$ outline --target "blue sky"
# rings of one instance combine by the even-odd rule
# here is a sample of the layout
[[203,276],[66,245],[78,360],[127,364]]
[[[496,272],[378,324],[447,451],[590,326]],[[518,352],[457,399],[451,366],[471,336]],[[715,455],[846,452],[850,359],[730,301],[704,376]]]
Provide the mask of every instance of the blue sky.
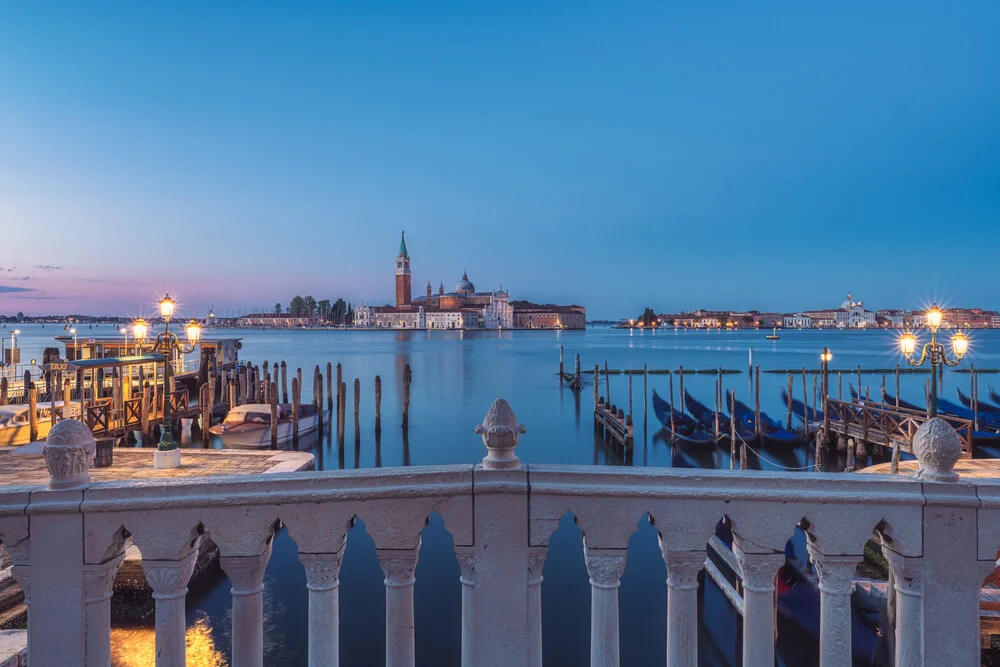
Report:
[[517,298],[584,304],[593,318],[636,314],[647,304],[661,311],[713,307],[789,310],[838,305],[849,288],[873,307],[919,306],[932,297],[956,305],[1000,307],[994,265],[1000,207],[1000,2],[878,2],[800,3],[511,2],[497,3],[422,2],[284,3],[12,3],[0,10],[0,312],[147,312],[160,292],[171,288],[192,312],[286,303],[294,293],[381,303],[393,298],[393,259],[401,229],[406,229],[417,292],[429,281],[453,285],[466,267],[479,290],[502,284]]

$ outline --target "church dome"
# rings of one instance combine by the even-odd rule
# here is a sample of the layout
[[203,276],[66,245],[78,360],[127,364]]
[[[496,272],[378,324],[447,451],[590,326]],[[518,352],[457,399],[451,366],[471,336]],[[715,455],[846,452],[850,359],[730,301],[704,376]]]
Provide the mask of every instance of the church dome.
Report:
[[473,294],[475,291],[475,286],[468,279],[467,272],[463,272],[462,278],[456,285],[454,291],[458,294]]

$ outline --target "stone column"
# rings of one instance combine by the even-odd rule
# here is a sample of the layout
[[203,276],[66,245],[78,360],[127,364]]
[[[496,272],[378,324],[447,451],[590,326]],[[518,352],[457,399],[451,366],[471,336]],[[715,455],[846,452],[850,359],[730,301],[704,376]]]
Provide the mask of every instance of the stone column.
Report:
[[542,636],[542,621],[541,586],[543,579],[542,573],[547,553],[547,547],[529,547],[528,554],[528,573],[527,584],[528,606],[528,667],[541,667],[543,651]]
[[336,553],[310,554],[298,554],[305,568],[309,601],[308,665],[338,667],[339,663],[339,571],[343,553],[342,549]]
[[778,569],[785,563],[784,554],[774,553],[758,554],[745,552],[734,542],[733,551],[740,567],[744,594],[743,639],[743,661],[745,665],[771,666],[775,664],[774,642],[775,638],[774,613],[775,609],[775,580]]
[[905,558],[883,544],[882,551],[888,562],[893,575],[896,603],[895,666],[900,667],[923,666],[923,586],[922,581],[923,571],[922,564],[919,559]]
[[83,577],[86,612],[86,665],[96,667],[111,667],[110,641],[111,629],[110,619],[112,587],[116,573],[124,558],[124,552],[101,564],[84,566]]
[[220,566],[229,578],[232,585],[232,650],[233,664],[248,667],[263,667],[263,579],[266,567],[272,549],[269,542],[266,549],[262,554],[254,556],[220,556]]
[[185,604],[188,583],[195,567],[198,552],[197,546],[185,558],[175,561],[153,560],[143,560],[142,565],[147,582],[153,591],[152,596],[155,602],[155,631],[156,667],[176,667],[185,665],[185,635],[186,631]]
[[619,611],[618,590],[626,562],[627,549],[593,549],[586,546],[586,538],[584,538],[584,549],[586,566],[590,580],[592,597],[591,612],[591,667],[617,667],[619,663]]
[[858,556],[828,556],[821,553],[809,544],[808,551],[819,578],[819,588],[821,596],[820,641],[820,667],[850,667],[853,663],[851,616],[851,596],[853,588],[853,577],[859,560]]
[[666,546],[660,537],[661,552],[667,568],[667,667],[697,665],[698,619],[697,593],[699,586],[697,577],[704,565],[706,555],[704,551],[690,552],[671,552],[666,550]]
[[386,599],[386,667],[411,667],[415,664],[413,587],[415,582],[414,574],[417,563],[420,541],[414,549],[376,549],[376,553],[385,575]]
[[462,586],[462,644],[461,663],[463,667],[474,667],[475,660],[475,549],[471,547],[455,547],[455,553],[460,569],[460,582]]

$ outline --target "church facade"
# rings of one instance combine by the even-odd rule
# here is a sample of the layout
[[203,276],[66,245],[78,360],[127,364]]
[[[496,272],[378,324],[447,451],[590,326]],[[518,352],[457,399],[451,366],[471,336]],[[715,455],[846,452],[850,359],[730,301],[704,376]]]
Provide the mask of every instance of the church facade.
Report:
[[[524,318],[519,318],[510,300],[509,293],[500,286],[494,290],[478,292],[465,271],[453,290],[446,292],[442,281],[436,291],[428,281],[425,294],[412,298],[412,276],[408,251],[403,234],[395,261],[395,292],[396,302],[394,306],[359,306],[355,308],[354,326],[363,328],[422,329],[503,329],[518,328]],[[577,308],[576,317],[571,320],[576,327],[554,326],[545,328],[583,328],[585,324],[585,309]],[[538,321],[548,321],[541,317]]]

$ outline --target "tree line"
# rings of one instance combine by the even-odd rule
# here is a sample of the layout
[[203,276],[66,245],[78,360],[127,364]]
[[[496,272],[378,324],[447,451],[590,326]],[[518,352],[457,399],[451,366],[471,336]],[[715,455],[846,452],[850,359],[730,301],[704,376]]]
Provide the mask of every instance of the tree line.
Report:
[[274,305],[274,314],[279,315],[283,313],[293,316],[314,318],[321,322],[326,322],[336,325],[352,325],[354,317],[354,311],[352,305],[339,298],[332,302],[328,299],[316,300],[311,296],[303,297],[296,294],[283,311],[281,302]]

